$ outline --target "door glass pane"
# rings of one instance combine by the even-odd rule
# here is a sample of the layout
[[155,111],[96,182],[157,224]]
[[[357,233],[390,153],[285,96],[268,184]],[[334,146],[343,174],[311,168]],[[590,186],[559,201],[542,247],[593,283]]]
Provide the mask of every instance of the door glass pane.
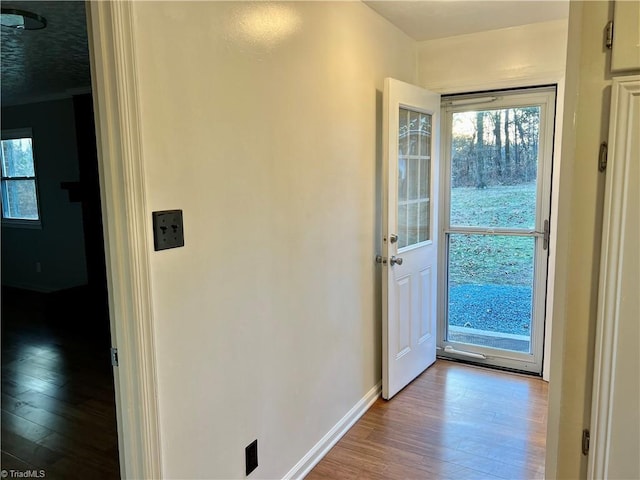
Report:
[[536,192],[540,121],[540,106],[532,106],[492,110],[459,112],[452,115],[450,226],[459,227],[517,228],[530,229],[535,228]]
[[429,200],[422,201],[418,204],[419,210],[419,214],[418,223],[419,225],[417,243],[429,240],[430,236],[429,224],[430,206]]
[[448,318],[447,339],[451,341],[530,353],[533,300],[534,256],[535,239],[531,237],[471,234],[450,234],[448,246],[449,263],[448,278]]
[[408,209],[405,201],[404,204],[399,204],[398,209],[397,221],[398,225],[398,232],[397,230],[399,248],[401,248],[400,246],[407,243],[406,239],[408,238],[408,222],[407,213]]
[[407,243],[409,245],[413,245],[418,243],[418,230],[419,226],[418,211],[418,204],[414,202],[409,204],[408,206]]
[[420,113],[413,111],[409,111],[409,131],[410,135],[409,150],[409,155],[418,155],[419,141],[420,136],[419,127],[419,121]]
[[397,223],[398,248],[405,248],[430,239],[431,230],[430,225],[430,189],[431,115],[400,107],[399,114],[398,166],[398,200]]
[[[419,180],[418,169],[418,158],[409,158],[408,162],[408,166],[409,166],[407,175],[408,185],[408,200],[413,200],[417,199],[418,195]],[[416,155],[411,157],[417,157]]]
[[405,156],[399,156],[398,163],[398,198],[399,202],[404,202],[401,204],[406,205],[407,195],[407,179],[408,161]]
[[398,155],[405,158],[409,153],[408,147],[409,143],[408,122],[408,111],[401,109],[399,117],[399,127],[398,150]]

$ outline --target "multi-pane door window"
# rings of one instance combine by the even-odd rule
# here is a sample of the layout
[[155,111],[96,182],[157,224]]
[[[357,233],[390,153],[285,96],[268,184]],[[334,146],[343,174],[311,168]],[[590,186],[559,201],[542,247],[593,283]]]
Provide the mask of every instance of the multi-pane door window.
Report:
[[38,204],[36,177],[34,162],[32,137],[31,130],[19,130],[3,131],[1,143],[1,183],[2,205],[2,218],[4,222],[39,223],[40,219]]
[[430,236],[429,226],[430,222],[430,179],[431,157],[431,115],[406,109],[401,107],[399,113],[398,174],[398,248],[405,248],[429,240]]

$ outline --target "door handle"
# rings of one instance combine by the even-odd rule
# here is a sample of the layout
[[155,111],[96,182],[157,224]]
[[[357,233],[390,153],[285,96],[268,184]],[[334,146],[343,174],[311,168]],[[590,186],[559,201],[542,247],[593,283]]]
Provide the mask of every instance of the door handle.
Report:
[[392,266],[396,264],[398,265],[402,265],[403,261],[404,260],[400,257],[392,256],[389,261],[390,265]]
[[550,235],[549,220],[544,220],[543,226],[543,230],[542,232],[538,231],[533,231],[534,234],[542,238],[543,240],[543,250],[547,250],[549,246],[549,239]]
[[390,234],[389,237],[390,243],[393,244],[397,242],[398,240],[398,235],[394,234]]

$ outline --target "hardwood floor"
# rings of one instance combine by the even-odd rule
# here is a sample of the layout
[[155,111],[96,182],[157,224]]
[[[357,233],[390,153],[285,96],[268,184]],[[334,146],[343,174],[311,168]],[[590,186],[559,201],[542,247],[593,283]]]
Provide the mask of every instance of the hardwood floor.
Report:
[[547,408],[547,384],[541,379],[465,365],[439,359],[436,363],[390,401],[378,399],[372,407],[330,451],[307,476],[306,480],[335,479],[511,479],[544,479]]
[[43,470],[47,479],[119,479],[119,468],[112,368],[110,364],[108,324],[105,308],[96,303],[90,292],[81,289],[55,294],[43,294],[2,288],[2,383],[1,468],[5,470]]

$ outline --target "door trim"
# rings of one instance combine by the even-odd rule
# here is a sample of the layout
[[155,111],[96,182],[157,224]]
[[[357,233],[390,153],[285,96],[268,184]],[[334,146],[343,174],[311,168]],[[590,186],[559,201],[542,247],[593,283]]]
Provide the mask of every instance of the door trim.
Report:
[[[534,332],[530,339],[532,351],[538,351],[540,355],[509,352],[503,355],[497,350],[491,353],[491,362],[480,359],[473,360],[481,364],[488,363],[497,367],[533,373],[548,380],[546,372],[548,345],[551,335],[551,314],[548,301],[552,301],[554,284],[548,273],[555,271],[555,201],[553,173],[558,166],[556,149],[561,129],[556,117],[563,111],[558,106],[558,97],[563,94],[563,86],[558,82],[507,88],[442,95],[441,116],[443,124],[441,129],[442,167],[440,171],[441,192],[439,210],[441,225],[439,233],[439,285],[443,286],[438,293],[438,355],[444,355],[444,347],[448,342],[445,335],[447,318],[445,314],[447,299],[446,285],[447,281],[448,259],[446,236],[451,233],[464,233],[537,236],[536,231],[542,228],[536,219],[536,229],[528,231],[522,229],[470,227],[459,228],[449,226],[450,184],[450,145],[447,141],[450,127],[448,120],[450,112],[472,108],[503,108],[515,105],[539,104],[538,97],[552,96],[551,100],[542,102],[546,109],[547,120],[541,124],[539,133],[540,137],[539,151],[545,157],[539,165],[536,207],[548,221],[551,229],[545,255],[534,258],[534,271],[546,271],[546,275],[534,275],[534,291],[542,293],[533,299],[534,310],[544,317],[542,331]],[[474,354],[485,354],[486,348],[468,345],[464,350]],[[510,97],[516,97],[516,102],[510,101]],[[454,354],[451,358],[461,358]],[[549,195],[541,195],[546,191]],[[456,105],[456,100],[462,103]]]
[[103,217],[111,331],[113,346],[118,348],[119,366],[114,368],[114,375],[121,473],[122,478],[162,478],[160,433],[159,426],[152,304],[149,264],[149,236],[147,227],[145,190],[143,170],[141,130],[134,37],[133,2],[87,2],[87,23],[96,124],[97,144]]
[[[510,89],[526,88],[532,85],[557,85],[555,134],[554,139],[554,154],[552,172],[552,182],[549,251],[546,318],[544,345],[543,372],[542,377],[545,381],[550,382],[552,366],[551,361],[556,356],[562,356],[562,349],[552,348],[553,333],[561,332],[561,327],[554,327],[554,310],[555,296],[562,296],[562,286],[556,285],[556,272],[562,269],[562,261],[557,259],[556,254],[557,248],[562,248],[562,238],[558,236],[557,230],[559,213],[561,180],[563,141],[564,137],[566,73],[564,68],[538,74],[506,79],[496,79],[480,83],[474,82],[457,82],[453,80],[443,84],[434,84],[425,79],[421,79],[419,85],[439,93],[444,96],[468,92],[475,92]],[[567,186],[563,184],[565,191]],[[563,323],[561,318],[558,322]]]
[[609,474],[609,458],[611,447],[611,425],[613,413],[613,403],[617,388],[615,374],[619,329],[624,320],[620,312],[620,306],[622,302],[620,281],[622,266],[625,260],[622,254],[626,248],[624,236],[624,214],[627,209],[629,185],[628,176],[629,165],[633,160],[629,139],[631,132],[631,97],[640,95],[640,76],[614,77],[612,86],[611,115],[608,143],[608,161],[604,202],[598,303],[592,400],[590,453],[588,461],[588,479],[608,478]]

